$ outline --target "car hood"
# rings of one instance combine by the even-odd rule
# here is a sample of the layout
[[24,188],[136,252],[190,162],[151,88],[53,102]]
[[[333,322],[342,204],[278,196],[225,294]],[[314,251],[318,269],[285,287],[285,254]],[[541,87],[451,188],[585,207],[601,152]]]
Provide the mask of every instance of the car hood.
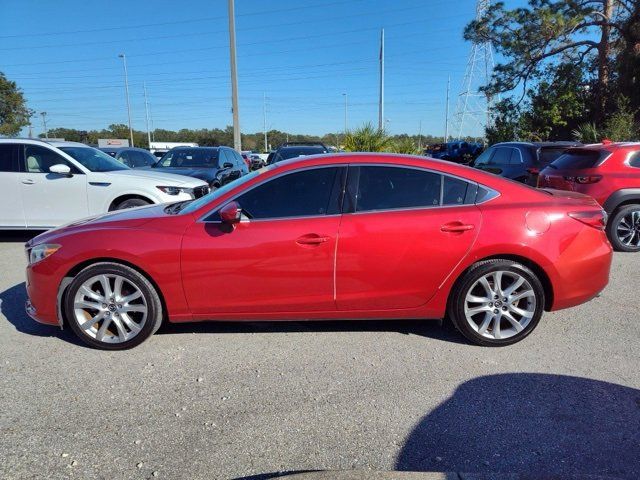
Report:
[[145,179],[164,182],[168,186],[174,186],[195,187],[200,186],[204,183],[200,180],[197,180],[188,176],[179,175],[171,173],[166,173],[162,171],[149,170],[145,169],[131,169],[129,170],[119,170],[108,172],[104,172],[109,175],[120,176],[124,176],[136,178],[143,178]]
[[86,228],[91,228],[91,229],[110,226],[114,222],[118,222],[118,228],[135,227],[139,227],[157,218],[165,216],[164,210],[167,205],[154,205],[132,208],[83,218],[47,231],[35,237],[27,242],[27,246],[35,245],[47,242],[61,235]]
[[184,167],[147,167],[143,170],[146,171],[155,172],[172,175],[171,174],[198,178],[204,180],[210,180],[215,178],[217,169],[213,167],[204,168]]

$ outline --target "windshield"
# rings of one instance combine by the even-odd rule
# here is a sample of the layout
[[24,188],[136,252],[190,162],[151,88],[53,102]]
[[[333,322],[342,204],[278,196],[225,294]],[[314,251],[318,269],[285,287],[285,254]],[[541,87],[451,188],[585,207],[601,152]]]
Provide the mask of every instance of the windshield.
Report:
[[232,189],[244,184],[259,175],[276,167],[274,166],[270,166],[252,172],[237,179],[223,186],[196,200],[192,201],[179,212],[182,214],[187,213],[191,213],[222,196]]
[[91,147],[59,147],[59,149],[69,155],[89,170],[93,172],[105,172],[121,170],[127,170],[130,168],[101,151]]
[[176,168],[193,167],[197,167],[201,168],[208,167],[217,167],[218,163],[218,150],[211,148],[195,148],[193,149],[179,149],[168,151],[154,167]]

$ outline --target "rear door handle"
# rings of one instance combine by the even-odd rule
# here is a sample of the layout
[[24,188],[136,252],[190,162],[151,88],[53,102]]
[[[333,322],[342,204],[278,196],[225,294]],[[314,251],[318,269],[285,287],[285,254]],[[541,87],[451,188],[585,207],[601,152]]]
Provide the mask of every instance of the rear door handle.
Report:
[[22,180],[22,183],[26,185],[31,185],[35,183],[34,180],[30,179],[26,179]]
[[476,227],[472,224],[464,224],[460,222],[451,222],[441,226],[441,231],[445,232],[454,233],[460,233],[474,229]]
[[300,237],[295,242],[300,245],[319,245],[328,241],[329,237],[316,234],[307,234]]

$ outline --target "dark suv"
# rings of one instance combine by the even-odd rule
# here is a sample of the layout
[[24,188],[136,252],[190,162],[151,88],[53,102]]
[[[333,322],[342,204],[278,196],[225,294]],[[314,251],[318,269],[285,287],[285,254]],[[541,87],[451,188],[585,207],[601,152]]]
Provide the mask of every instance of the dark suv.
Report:
[[463,141],[455,141],[451,142],[434,144],[426,148],[424,152],[426,156],[433,158],[451,161],[457,163],[468,163],[477,157],[482,152],[483,148],[482,144]]
[[211,188],[217,188],[238,178],[248,173],[248,167],[239,153],[228,147],[177,147],[170,150],[156,163],[151,167],[155,170],[198,178],[207,182]]
[[277,163],[277,162],[303,156],[329,153],[330,151],[324,144],[320,143],[294,142],[289,142],[281,145],[274,152],[270,153],[267,159],[267,164]]
[[479,156],[473,164],[475,168],[531,185],[536,186],[539,172],[565,152],[568,148],[582,145],[578,142],[562,142],[509,142],[494,144]]
[[149,167],[156,163],[158,159],[147,150],[141,148],[129,147],[123,147],[117,148],[106,147],[99,149],[108,154],[131,168]]

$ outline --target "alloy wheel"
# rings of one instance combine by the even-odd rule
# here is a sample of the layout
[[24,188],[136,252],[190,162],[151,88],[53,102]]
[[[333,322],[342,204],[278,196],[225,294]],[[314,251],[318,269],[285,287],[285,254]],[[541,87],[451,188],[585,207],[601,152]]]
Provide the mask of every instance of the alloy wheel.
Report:
[[100,342],[117,344],[130,340],[139,334],[147,320],[148,308],[145,297],[137,285],[123,276],[115,274],[102,274],[91,277],[78,288],[74,298],[73,309],[74,313],[73,317],[82,331],[87,335]]
[[627,247],[636,248],[640,247],[640,210],[633,210],[621,218],[616,228],[617,236],[620,242]]
[[502,270],[498,270],[485,274],[476,281],[466,293],[464,304],[464,312],[467,323],[475,332],[484,337],[494,340],[502,340],[510,338],[524,331],[535,315],[537,299],[534,289],[527,279],[515,272]]

